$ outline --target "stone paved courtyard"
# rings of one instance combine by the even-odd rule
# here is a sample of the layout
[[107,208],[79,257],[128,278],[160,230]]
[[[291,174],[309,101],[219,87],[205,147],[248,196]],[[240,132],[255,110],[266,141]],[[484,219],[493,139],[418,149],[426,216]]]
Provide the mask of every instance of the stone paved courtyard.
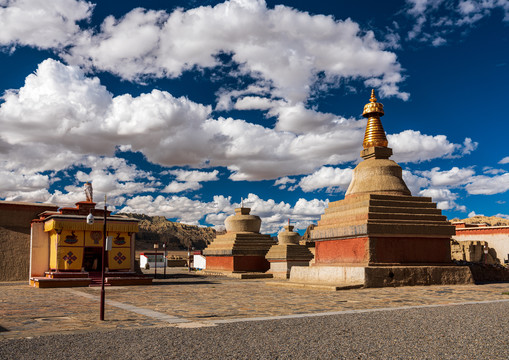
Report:
[[204,276],[193,273],[189,274],[183,269],[171,269],[167,279],[155,279],[153,286],[106,287],[106,322],[99,321],[99,302],[100,288],[78,288],[40,289],[29,287],[26,282],[0,283],[0,339],[35,337],[44,335],[117,329],[157,327],[200,327],[213,326],[218,323],[268,318],[303,317],[362,310],[370,311],[378,309],[484,302],[509,302],[509,283],[471,285],[356,289],[337,291],[300,289],[283,286],[269,286],[266,279],[252,280],[241,280],[217,276]]

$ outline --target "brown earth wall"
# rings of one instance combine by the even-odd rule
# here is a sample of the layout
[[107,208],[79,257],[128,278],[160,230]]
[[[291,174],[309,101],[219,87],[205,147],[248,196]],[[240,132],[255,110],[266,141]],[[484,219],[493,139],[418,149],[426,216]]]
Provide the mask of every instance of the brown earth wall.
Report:
[[30,224],[33,219],[38,218],[38,214],[39,214],[45,211],[56,211],[59,206],[47,204],[30,204],[3,202],[0,202],[0,227],[13,228],[17,230],[22,230],[23,232],[30,233]]
[[0,227],[0,281],[9,281],[28,280],[30,255],[30,235],[23,232],[15,231]]
[[30,238],[31,220],[38,217],[38,214],[47,210],[56,211],[58,207],[54,205],[47,205],[12,203],[2,201],[0,204],[0,281],[9,281],[28,280],[30,255]]

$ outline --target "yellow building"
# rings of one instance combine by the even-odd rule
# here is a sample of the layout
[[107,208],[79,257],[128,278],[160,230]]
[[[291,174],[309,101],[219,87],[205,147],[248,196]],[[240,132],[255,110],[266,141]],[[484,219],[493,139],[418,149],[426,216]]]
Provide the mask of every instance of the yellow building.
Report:
[[[40,214],[40,218],[32,221],[31,237],[30,270],[30,285],[37,287],[89,286],[100,282],[102,261],[102,253],[104,237],[103,233],[105,210],[95,208],[95,203],[91,201],[76,202],[76,207],[59,208],[57,212],[47,211]],[[134,266],[135,244],[135,235],[138,231],[138,220],[123,216],[113,215],[107,210],[107,236],[112,238],[112,251],[106,251],[105,260],[105,278],[106,283],[117,285],[151,284],[151,279],[136,274]],[[94,216],[94,224],[88,224],[86,219],[90,213]]]

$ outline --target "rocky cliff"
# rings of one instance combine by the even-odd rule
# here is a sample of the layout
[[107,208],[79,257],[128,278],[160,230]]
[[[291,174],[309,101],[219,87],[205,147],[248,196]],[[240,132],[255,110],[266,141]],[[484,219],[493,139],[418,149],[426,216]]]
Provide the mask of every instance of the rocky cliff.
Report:
[[153,244],[157,242],[162,250],[162,244],[167,243],[167,250],[183,250],[193,246],[197,250],[202,250],[215,238],[216,234],[214,228],[196,226],[183,224],[169,221],[161,216],[149,216],[140,214],[126,213],[127,216],[140,220],[139,225],[139,231],[136,236],[136,250],[153,250]]
[[479,216],[475,216],[470,218],[462,219],[461,220],[457,218],[451,220],[451,222],[463,222],[467,224],[486,224],[489,226],[509,226],[509,219],[506,219],[494,216],[488,217],[480,215]]

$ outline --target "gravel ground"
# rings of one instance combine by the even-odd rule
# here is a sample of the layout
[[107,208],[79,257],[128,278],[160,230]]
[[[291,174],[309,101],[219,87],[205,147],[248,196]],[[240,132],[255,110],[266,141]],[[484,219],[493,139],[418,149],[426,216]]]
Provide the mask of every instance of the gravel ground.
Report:
[[30,339],[0,340],[0,359],[201,359],[493,359],[509,359],[509,302],[400,310],[292,319],[223,324],[212,327],[188,329],[171,327],[108,331],[56,336],[46,336]]

